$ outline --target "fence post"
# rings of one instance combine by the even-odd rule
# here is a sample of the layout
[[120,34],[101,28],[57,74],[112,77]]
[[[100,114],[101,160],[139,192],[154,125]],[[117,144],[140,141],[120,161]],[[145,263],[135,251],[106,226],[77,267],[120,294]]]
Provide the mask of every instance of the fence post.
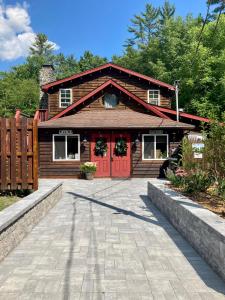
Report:
[[38,189],[38,130],[37,126],[38,122],[37,120],[33,120],[33,189],[36,190]]
[[3,191],[7,189],[7,169],[6,171],[7,166],[6,162],[7,158],[6,147],[6,136],[7,132],[6,125],[6,120],[5,118],[1,118],[1,126],[0,130],[1,134],[1,190],[3,190]]

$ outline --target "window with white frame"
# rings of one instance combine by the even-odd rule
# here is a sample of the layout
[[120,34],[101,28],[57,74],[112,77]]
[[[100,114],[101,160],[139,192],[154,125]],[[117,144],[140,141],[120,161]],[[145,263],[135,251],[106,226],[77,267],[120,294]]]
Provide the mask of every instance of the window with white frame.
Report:
[[53,135],[53,160],[80,160],[80,135],[76,134],[72,135],[67,135],[55,134],[57,135]]
[[143,134],[142,137],[142,158],[143,160],[162,159],[166,159],[168,156],[168,135],[166,134]]
[[148,90],[148,103],[155,105],[160,105],[160,90]]
[[60,101],[59,100],[60,104],[59,102],[60,107],[65,108],[63,107],[68,107],[72,102],[72,89],[60,89],[60,95],[59,99]]

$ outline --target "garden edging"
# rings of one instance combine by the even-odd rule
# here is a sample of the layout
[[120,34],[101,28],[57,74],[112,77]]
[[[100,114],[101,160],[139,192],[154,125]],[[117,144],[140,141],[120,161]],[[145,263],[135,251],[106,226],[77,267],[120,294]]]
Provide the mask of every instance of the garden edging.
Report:
[[43,181],[40,185],[38,190],[14,204],[3,210],[0,214],[0,261],[19,243],[46,214],[58,201],[62,195],[62,182],[56,181]]
[[225,282],[225,220],[186,197],[174,191],[166,186],[166,181],[154,181],[154,180],[148,183],[148,197],[153,203],[169,220],[174,226],[190,243],[193,247],[223,279]]

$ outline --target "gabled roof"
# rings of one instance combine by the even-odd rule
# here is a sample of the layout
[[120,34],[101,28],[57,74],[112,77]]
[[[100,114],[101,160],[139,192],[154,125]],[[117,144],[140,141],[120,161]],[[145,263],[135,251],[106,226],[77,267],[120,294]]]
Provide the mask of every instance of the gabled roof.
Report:
[[139,73],[120,66],[112,63],[107,63],[103,65],[86,71],[70,76],[63,79],[59,80],[46,84],[42,86],[42,90],[46,92],[48,91],[48,89],[70,81],[79,78],[93,73],[99,71],[109,68],[112,68],[136,77],[140,78],[149,82],[169,89],[170,90],[174,91],[175,87],[171,85],[158,80],[153,78]]
[[147,103],[121,86],[117,83],[112,80],[108,80],[108,81],[104,83],[100,86],[71,105],[53,117],[52,120],[57,119],[61,117],[89,99],[104,89],[109,86],[113,86],[122,92],[135,101],[140,104],[148,110],[146,111],[150,111],[156,115],[156,116],[167,119],[171,119],[169,117],[162,112],[161,112],[154,106]]
[[149,114],[142,113],[131,110],[124,110],[109,110],[81,111],[73,115],[62,117],[63,118],[53,120],[53,119],[43,122],[39,123],[39,128],[82,128],[95,129],[99,128],[104,129],[123,129],[152,128],[171,128],[188,129],[186,130],[194,129],[195,126],[188,124],[168,119],[156,117]]

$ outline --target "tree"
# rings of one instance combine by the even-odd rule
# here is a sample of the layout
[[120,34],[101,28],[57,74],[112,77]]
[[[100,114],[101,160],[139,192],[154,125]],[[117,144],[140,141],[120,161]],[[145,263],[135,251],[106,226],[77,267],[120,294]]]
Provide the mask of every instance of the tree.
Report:
[[127,46],[131,46],[135,45],[139,47],[143,46],[148,44],[152,36],[156,34],[158,26],[158,22],[159,10],[158,8],[154,8],[151,4],[146,4],[145,11],[143,12],[139,15],[135,15],[133,19],[131,21],[132,25],[128,27],[128,32],[132,33],[133,37],[127,40]]
[[174,5],[170,4],[169,1],[165,1],[163,6],[161,7],[159,11],[160,13],[160,23],[163,24],[168,20],[173,17],[174,17],[175,11],[176,10]]
[[80,59],[78,64],[81,72],[89,69],[94,68],[101,65],[106,63],[107,61],[107,59],[99,56],[98,55],[94,55],[89,51],[85,51],[83,55]]
[[38,33],[36,36],[35,41],[31,47],[30,46],[30,51],[31,55],[36,56],[43,57],[47,59],[48,58],[49,58],[52,53],[54,49],[54,48],[53,44],[49,42],[47,36],[43,33]]

